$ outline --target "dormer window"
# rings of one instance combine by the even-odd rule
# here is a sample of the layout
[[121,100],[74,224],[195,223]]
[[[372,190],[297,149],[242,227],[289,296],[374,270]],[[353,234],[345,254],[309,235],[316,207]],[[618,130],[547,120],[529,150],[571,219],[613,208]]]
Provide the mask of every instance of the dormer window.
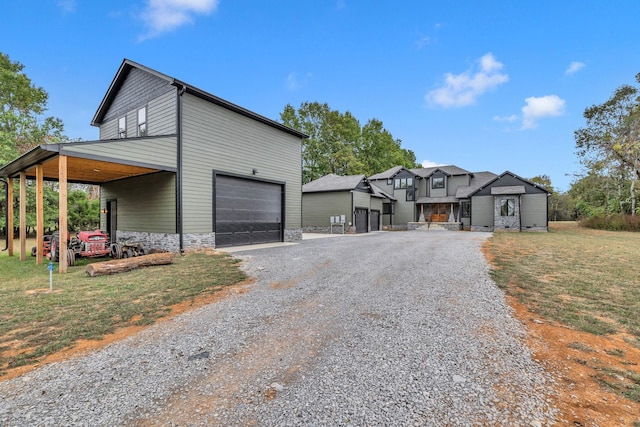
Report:
[[138,122],[137,129],[137,136],[140,137],[146,136],[147,134],[146,106],[141,108],[140,108],[137,113],[137,118]]
[[438,189],[445,188],[445,178],[443,177],[433,177],[432,180],[432,189]]
[[127,137],[126,126],[126,116],[124,116],[118,119],[118,138],[123,139]]

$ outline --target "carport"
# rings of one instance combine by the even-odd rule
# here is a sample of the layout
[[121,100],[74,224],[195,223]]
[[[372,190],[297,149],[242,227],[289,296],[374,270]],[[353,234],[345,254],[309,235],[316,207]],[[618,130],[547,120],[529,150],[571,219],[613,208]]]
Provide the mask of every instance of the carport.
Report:
[[[27,257],[26,238],[26,199],[27,179],[35,179],[36,193],[36,264],[43,264],[44,215],[43,192],[44,181],[57,181],[59,185],[59,232],[61,236],[67,236],[67,183],[79,183],[100,185],[110,181],[139,176],[161,171],[177,172],[175,168],[164,166],[117,159],[103,154],[107,151],[117,149],[117,145],[125,140],[117,141],[97,141],[62,144],[47,144],[36,147],[0,169],[0,176],[7,180],[7,201],[13,201],[13,181],[19,179],[19,222],[20,260],[24,261]],[[13,245],[14,214],[13,203],[7,203],[7,232],[8,256],[14,256]],[[59,273],[67,272],[67,239],[60,239]],[[102,210],[100,214],[109,214]]]

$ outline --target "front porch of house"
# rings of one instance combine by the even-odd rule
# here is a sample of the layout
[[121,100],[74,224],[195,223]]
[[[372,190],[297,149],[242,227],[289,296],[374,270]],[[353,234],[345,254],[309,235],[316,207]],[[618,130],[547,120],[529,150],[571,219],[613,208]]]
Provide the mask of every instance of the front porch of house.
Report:
[[418,221],[420,223],[426,222],[437,223],[460,223],[460,205],[458,200],[451,199],[436,202],[430,201],[423,202],[420,200],[417,201]]

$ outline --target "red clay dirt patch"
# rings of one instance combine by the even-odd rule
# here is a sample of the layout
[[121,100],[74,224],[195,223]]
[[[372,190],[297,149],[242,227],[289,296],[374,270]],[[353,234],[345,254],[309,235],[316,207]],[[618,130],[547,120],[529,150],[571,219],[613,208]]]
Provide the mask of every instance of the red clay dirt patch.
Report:
[[[0,377],[0,381],[4,381],[18,377],[41,366],[70,359],[77,356],[86,354],[97,349],[101,348],[135,334],[150,326],[130,326],[118,329],[112,334],[107,335],[99,340],[80,340],[75,343],[73,347],[59,351],[46,357],[36,364],[22,366],[6,370],[4,375]],[[231,286],[228,286],[212,294],[201,295],[192,300],[182,302],[169,307],[170,311],[167,315],[157,320],[156,323],[168,320],[180,314],[227,298],[232,295],[248,292],[247,286],[253,283],[253,279],[249,279]],[[130,321],[136,322],[135,318]]]
[[[533,358],[544,366],[557,382],[555,401],[560,411],[557,417],[559,425],[612,427],[631,426],[640,419],[640,404],[611,391],[600,384],[597,378],[603,378],[605,370],[634,371],[640,375],[640,350],[626,342],[622,334],[604,337],[570,329],[560,325],[553,324],[528,311],[525,306],[512,297],[507,295],[506,299],[510,306],[514,308],[516,317],[526,326],[528,332],[527,343],[533,354]],[[623,354],[622,358],[615,354]]]
[[[630,344],[635,337],[621,333],[615,335],[599,336],[590,333],[579,331],[549,320],[529,311],[527,307],[514,297],[506,295],[506,301],[514,310],[514,315],[527,329],[526,345],[532,352],[532,357],[538,362],[552,375],[556,382],[556,396],[552,396],[559,411],[557,415],[557,425],[613,427],[640,425],[640,403],[626,397],[603,384],[604,381],[620,385],[630,381],[618,372],[631,373],[636,378],[640,378],[640,349]],[[495,264],[495,257],[489,245],[485,244],[480,247],[491,269],[500,269]],[[559,298],[568,300],[577,298],[567,295],[558,295]],[[507,285],[517,291],[518,283],[511,283]],[[555,281],[554,277],[544,276],[544,280]],[[607,318],[598,318],[605,322],[613,322]],[[587,229],[586,233],[594,232]]]

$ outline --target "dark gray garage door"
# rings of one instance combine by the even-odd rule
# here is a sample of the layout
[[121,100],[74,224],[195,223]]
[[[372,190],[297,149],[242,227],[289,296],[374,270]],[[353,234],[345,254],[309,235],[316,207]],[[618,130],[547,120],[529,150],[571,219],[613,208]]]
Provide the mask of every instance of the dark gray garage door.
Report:
[[372,210],[371,213],[371,231],[379,231],[380,217],[380,211],[376,210]]
[[355,211],[355,217],[356,233],[364,233],[368,232],[368,209],[356,208]]
[[216,175],[215,182],[215,238],[217,247],[256,244],[282,241],[283,185],[223,175]]

